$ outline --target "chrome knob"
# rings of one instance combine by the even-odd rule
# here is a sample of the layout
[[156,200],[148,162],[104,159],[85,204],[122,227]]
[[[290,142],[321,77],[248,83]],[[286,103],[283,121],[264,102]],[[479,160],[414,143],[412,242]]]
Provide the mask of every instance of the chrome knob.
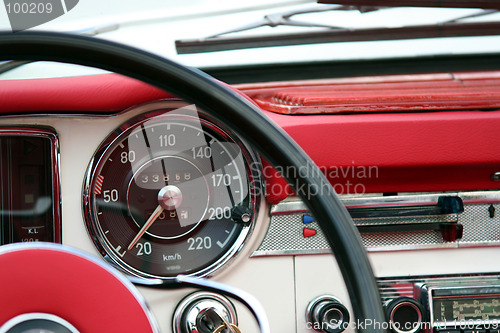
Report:
[[325,295],[317,298],[310,302],[306,311],[307,324],[309,328],[322,333],[342,333],[347,327],[350,320],[350,316],[346,307],[336,298],[332,296]]

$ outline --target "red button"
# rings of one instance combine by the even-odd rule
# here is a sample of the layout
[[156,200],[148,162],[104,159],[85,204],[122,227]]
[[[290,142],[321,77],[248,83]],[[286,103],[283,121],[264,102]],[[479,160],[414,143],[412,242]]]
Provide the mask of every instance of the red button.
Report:
[[304,228],[303,231],[303,235],[305,238],[310,237],[316,235],[316,230],[308,228]]

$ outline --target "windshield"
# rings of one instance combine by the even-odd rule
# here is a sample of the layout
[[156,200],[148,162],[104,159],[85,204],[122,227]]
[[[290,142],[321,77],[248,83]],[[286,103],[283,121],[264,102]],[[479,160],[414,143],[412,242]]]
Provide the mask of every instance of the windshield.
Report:
[[[500,52],[500,37],[494,35],[498,30],[495,25],[490,28],[493,32],[484,29],[472,34],[463,32],[473,28],[461,24],[483,23],[487,24],[500,22],[500,14],[493,10],[445,8],[383,7],[360,7],[318,4],[313,1],[296,0],[218,1],[194,0],[185,2],[158,0],[133,1],[125,0],[118,2],[90,0],[79,0],[75,6],[55,19],[28,29],[82,33],[131,45],[172,59],[187,65],[205,69],[249,65],[366,59],[380,59],[459,54],[480,54]],[[0,10],[0,29],[6,31],[13,29],[7,13],[14,10],[15,0],[5,0],[4,10]],[[439,37],[442,32],[441,27],[460,24],[457,34],[465,37]],[[412,33],[388,39],[383,32],[412,26]],[[196,52],[186,52],[182,47],[188,42],[202,45]],[[222,49],[204,48],[203,44],[206,40],[225,45]],[[245,47],[226,47],[228,39],[238,43],[245,42]],[[13,75],[21,75],[23,68],[2,75],[3,79]],[[302,35],[300,42],[287,43],[296,34]],[[274,44],[259,43],[260,38],[270,38]],[[342,38],[327,37],[332,33],[342,34]],[[327,34],[326,38],[315,40],[317,34]],[[432,36],[417,33],[432,30]],[[435,31],[428,27],[436,27]]]

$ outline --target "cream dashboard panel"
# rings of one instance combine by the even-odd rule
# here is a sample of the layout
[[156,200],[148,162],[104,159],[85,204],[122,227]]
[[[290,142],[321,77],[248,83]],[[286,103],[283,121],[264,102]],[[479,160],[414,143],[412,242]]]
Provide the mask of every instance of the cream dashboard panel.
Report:
[[[262,303],[269,316],[272,332],[311,332],[306,322],[305,315],[306,308],[310,301],[319,295],[328,294],[336,296],[350,309],[349,299],[340,272],[331,255],[312,255],[257,257],[251,257],[252,253],[259,247],[268,229],[270,208],[262,199],[259,215],[249,241],[242,251],[228,267],[215,275],[213,279],[241,288],[255,295]],[[88,165],[97,148],[108,135],[120,125],[144,111],[140,109],[111,117],[97,116],[51,116],[47,115],[16,117],[5,117],[0,119],[0,126],[28,125],[33,126],[49,126],[55,129],[60,143],[60,157],[63,237],[63,244],[80,249],[97,257],[101,258],[88,234],[82,212],[82,189]],[[500,253],[500,247],[477,247],[479,248],[381,252],[369,254],[376,276],[382,277],[500,272],[500,261],[494,260]],[[161,291],[143,288],[139,288],[149,304],[163,332],[170,332],[173,312],[178,302],[192,290]],[[255,330],[255,323],[246,310],[237,305],[241,326],[251,332]]]
[[[89,236],[85,223],[82,210],[82,190],[88,166],[97,148],[105,138],[121,124],[145,111],[140,108],[129,112],[110,117],[104,116],[59,116],[47,115],[15,117],[4,117],[0,119],[0,126],[47,126],[53,128],[58,136],[60,148],[60,180],[62,204],[62,236],[63,244],[80,249],[102,259]],[[294,302],[293,258],[289,257],[248,259],[266,233],[269,208],[264,200],[261,200],[259,214],[248,242],[234,261],[215,275],[214,279],[240,288],[254,295],[260,300],[271,319],[271,327],[273,331],[287,331],[292,333],[295,329],[295,322],[289,319],[295,317]],[[183,298],[195,290],[185,290],[165,291],[140,287],[140,289],[157,320],[162,332],[170,332],[172,328],[172,317],[176,306]],[[240,324],[247,331],[256,331],[256,325],[252,316],[240,304],[236,304]]]

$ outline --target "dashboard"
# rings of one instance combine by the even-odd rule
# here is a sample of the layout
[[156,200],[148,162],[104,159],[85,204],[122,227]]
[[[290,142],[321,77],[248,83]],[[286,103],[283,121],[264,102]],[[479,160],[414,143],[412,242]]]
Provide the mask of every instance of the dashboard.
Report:
[[[267,311],[273,332],[312,332],[328,310],[346,323],[356,322],[341,274],[315,218],[280,175],[293,171],[274,168],[233,131],[195,107],[146,84],[114,74],[70,78],[0,81],[0,136],[2,163],[2,243],[49,241],[75,248],[102,262],[108,262],[126,276],[154,281],[184,274],[205,277],[244,289],[255,296]],[[367,250],[388,315],[393,322],[431,322],[433,326],[424,330],[451,330],[450,321],[484,320],[472,329],[482,329],[499,318],[500,264],[497,259],[500,242],[500,178],[498,88],[500,73],[490,72],[401,75],[234,85],[234,89],[256,103],[270,119],[292,136],[325,173],[355,222]],[[193,307],[191,289],[162,290],[138,286],[162,333],[178,330],[183,309]],[[222,301],[228,317],[249,333],[258,330],[250,313],[240,303]],[[350,326],[329,328],[335,332],[354,330]],[[413,327],[395,333],[416,333]]]

